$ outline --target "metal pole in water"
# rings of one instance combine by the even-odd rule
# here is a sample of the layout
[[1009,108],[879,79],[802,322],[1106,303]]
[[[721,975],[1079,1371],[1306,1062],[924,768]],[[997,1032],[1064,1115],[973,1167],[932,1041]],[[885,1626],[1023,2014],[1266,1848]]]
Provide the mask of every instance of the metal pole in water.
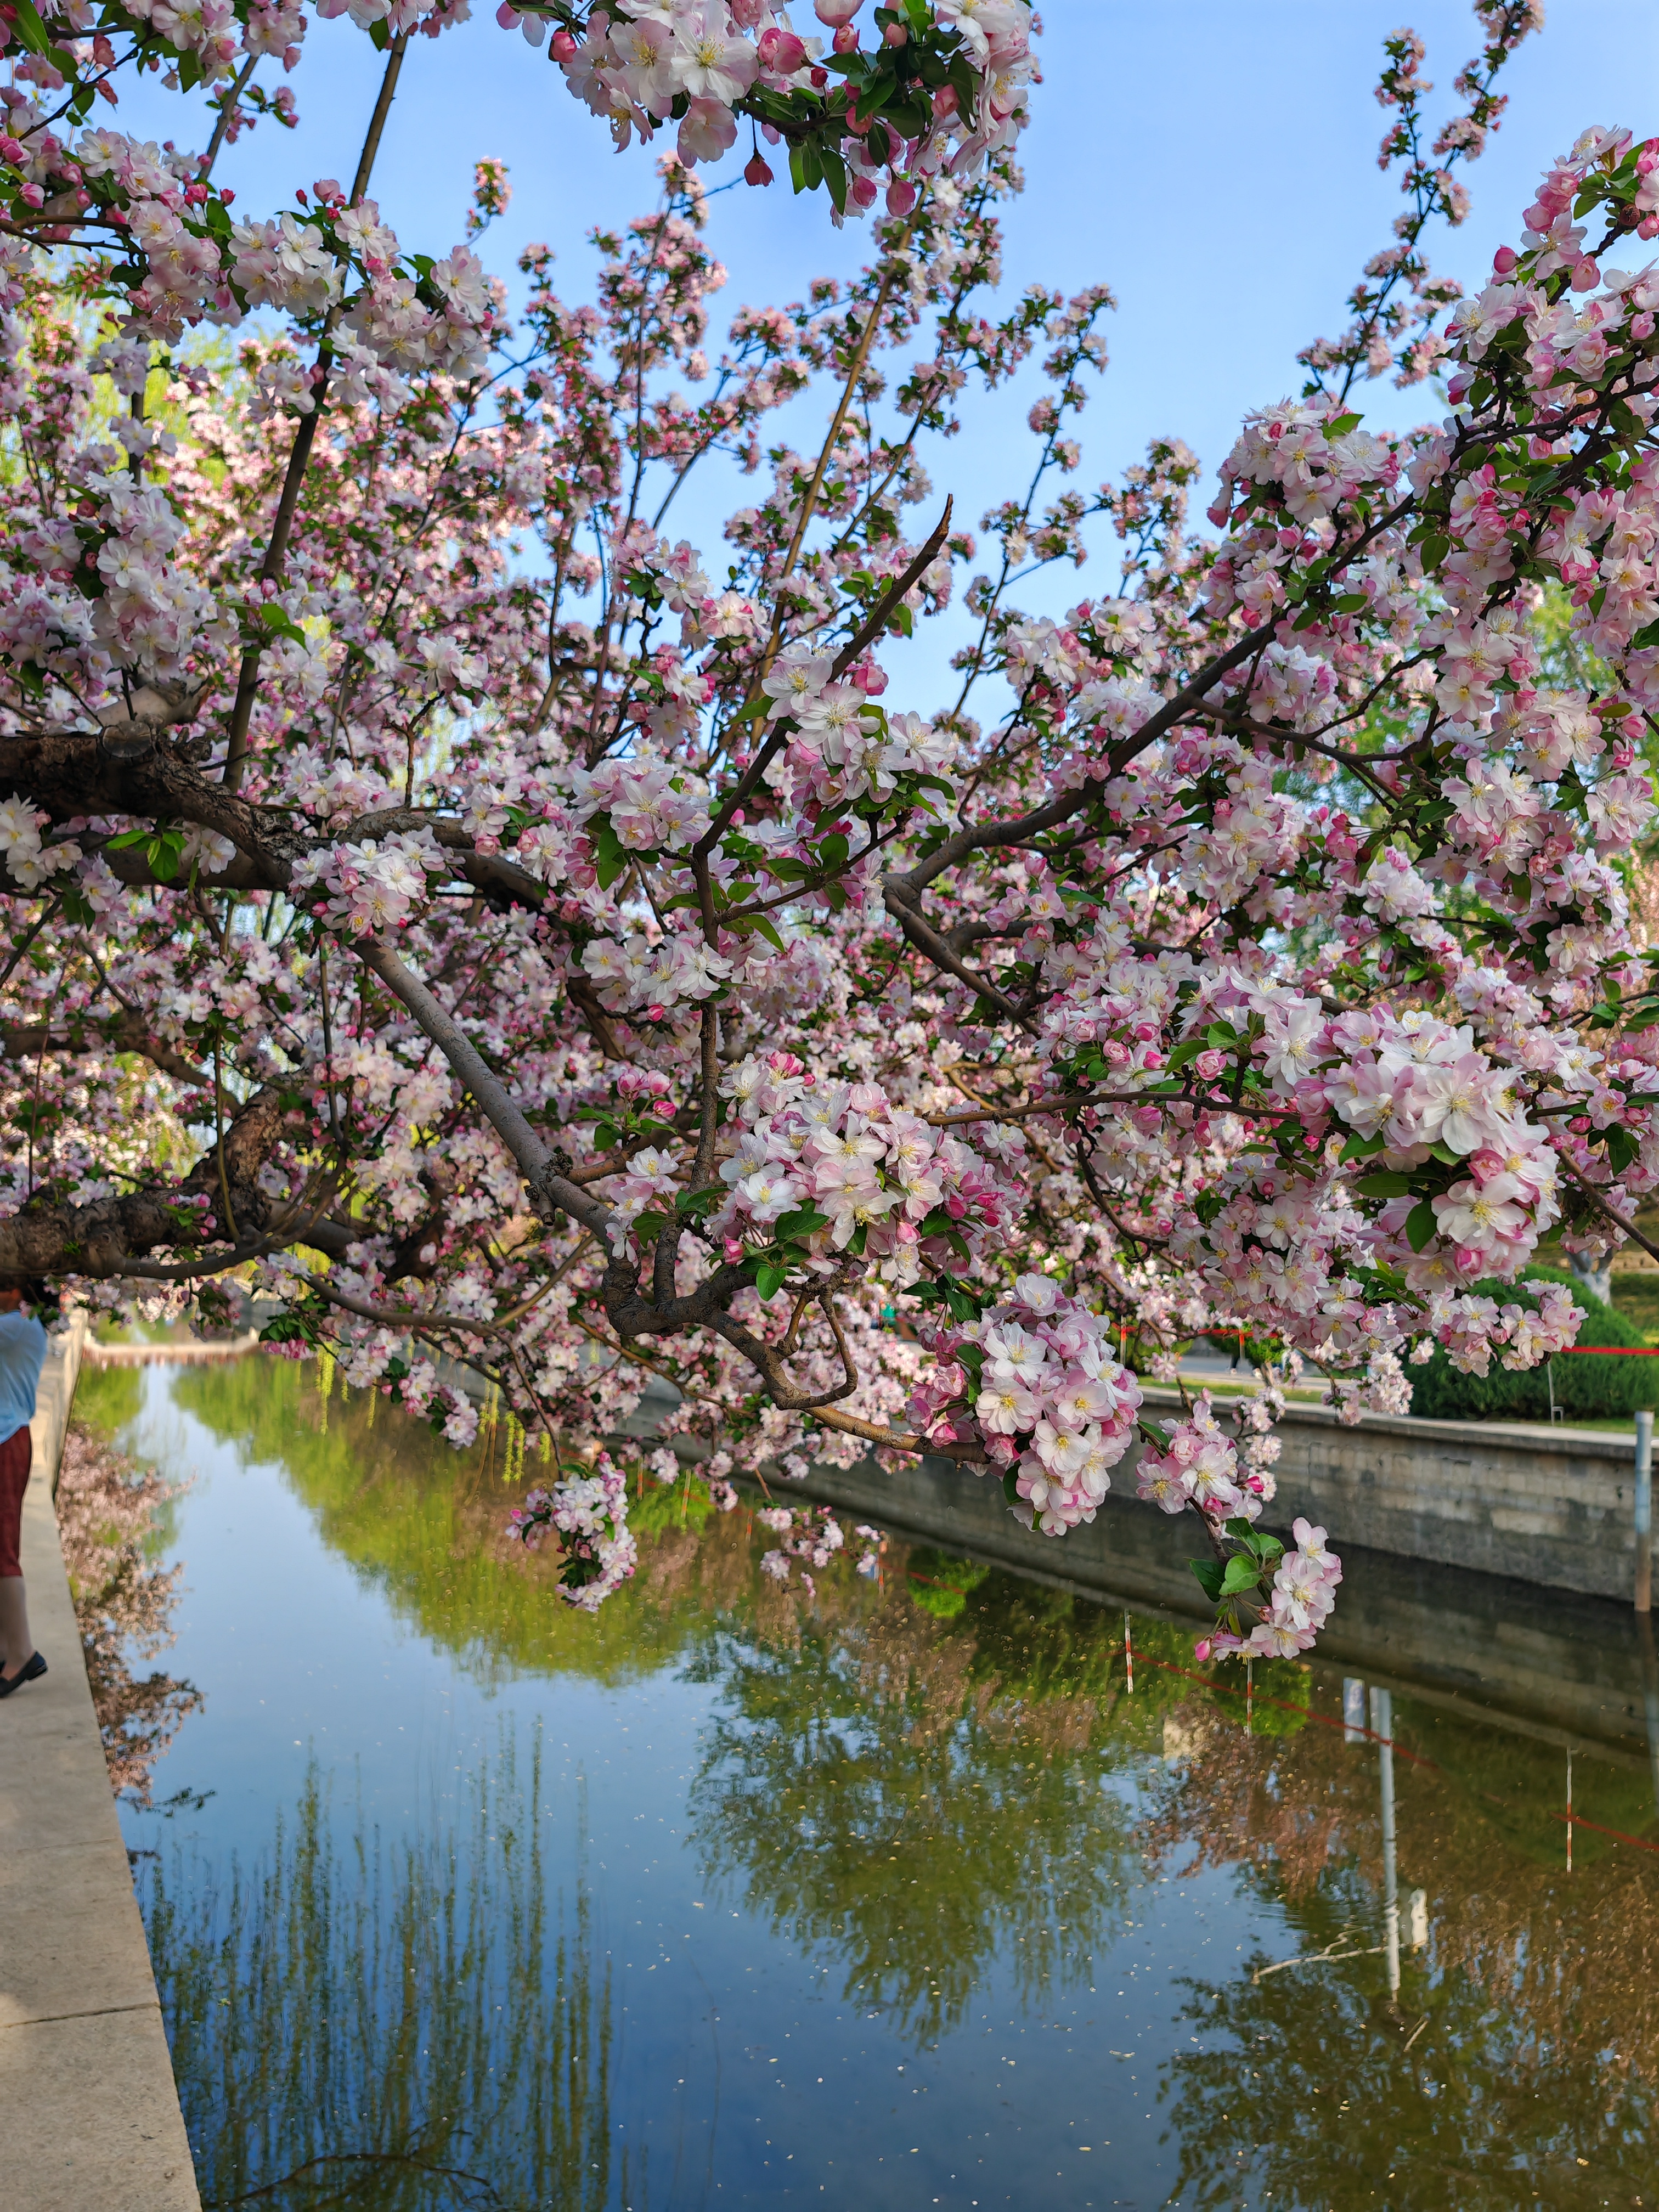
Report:
[[1370,1692],[1370,1724],[1378,1741],[1384,1885],[1385,1956],[1390,1998],[1397,1996],[1401,1978],[1395,1820],[1392,1734],[1391,1695],[1386,1689],[1372,1687]]
[[1651,1611],[1651,1559],[1652,1446],[1654,1415],[1650,1409],[1642,1409],[1636,1413],[1635,1505],[1635,1610],[1640,1614]]
[[1125,1616],[1125,1644],[1127,1688],[1128,1693],[1132,1695],[1133,1692],[1133,1671],[1131,1617],[1127,1611]]
[[1366,1685],[1361,1678],[1344,1678],[1342,1686],[1344,1731],[1345,1744],[1360,1743],[1365,1740]]
[[1659,1655],[1656,1653],[1650,1615],[1638,1618],[1638,1631],[1644,1678],[1645,1715],[1656,1810],[1659,1810]]

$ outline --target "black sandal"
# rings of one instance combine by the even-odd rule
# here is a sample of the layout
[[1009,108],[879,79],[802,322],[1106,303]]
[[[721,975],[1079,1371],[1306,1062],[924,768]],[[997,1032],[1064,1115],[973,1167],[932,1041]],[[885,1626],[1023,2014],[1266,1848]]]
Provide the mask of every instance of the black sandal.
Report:
[[46,1662],[38,1651],[33,1652],[17,1674],[9,1679],[0,1675],[0,1698],[9,1697],[26,1684],[37,1679],[47,1671]]

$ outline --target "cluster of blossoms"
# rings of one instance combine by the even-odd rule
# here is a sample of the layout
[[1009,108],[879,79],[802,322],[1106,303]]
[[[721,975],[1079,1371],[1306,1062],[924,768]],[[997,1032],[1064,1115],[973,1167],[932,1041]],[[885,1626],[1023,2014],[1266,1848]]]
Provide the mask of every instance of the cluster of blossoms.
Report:
[[402,925],[424,903],[429,876],[448,874],[448,864],[427,829],[417,831],[398,833],[385,840],[362,839],[313,850],[296,865],[290,878],[291,889],[299,896],[317,886],[317,911],[357,938]]
[[[1250,1442],[1243,1449],[1222,1431],[1206,1390],[1190,1415],[1173,1425],[1161,1449],[1143,1451],[1137,1468],[1137,1495],[1170,1515],[1194,1509],[1203,1516],[1220,1561],[1207,1573],[1206,1589],[1235,1620],[1243,1603],[1255,1604],[1259,1616],[1245,1634],[1226,1627],[1200,1643],[1200,1656],[1287,1656],[1312,1648],[1334,1604],[1335,1588],[1343,1577],[1340,1560],[1326,1547],[1326,1531],[1297,1516],[1293,1524],[1296,1548],[1288,1552],[1279,1540],[1256,1533],[1255,1525],[1275,1493],[1273,1476],[1250,1462]],[[1229,1557],[1227,1538],[1238,1540]]]
[[1018,1187],[1010,1176],[1022,1150],[1016,1133],[991,1132],[998,1157],[988,1160],[960,1138],[895,1103],[878,1085],[824,1082],[792,1053],[747,1057],[721,1079],[721,1093],[732,1103],[736,1127],[718,1172],[729,1194],[708,1218],[708,1234],[721,1238],[728,1261],[738,1261],[747,1247],[771,1248],[787,1223],[811,1271],[830,1272],[843,1253],[867,1261],[879,1279],[903,1288],[960,1257],[981,1258],[1004,1247],[1018,1207]]
[[1111,1325],[1046,1276],[1030,1273],[1019,1276],[1010,1295],[973,1320],[940,1327],[932,1344],[939,1365],[913,1396],[910,1411],[919,1431],[936,1444],[977,1443],[990,1466],[1001,1469],[1016,1517],[1052,1536],[1093,1518],[1110,1485],[1110,1473],[1134,1440],[1142,1393],[1138,1381],[1111,1352]]
[[1142,1452],[1136,1467],[1137,1496],[1172,1515],[1195,1505],[1219,1534],[1228,1520],[1239,1516],[1254,1523],[1274,1495],[1273,1478],[1268,1473],[1241,1466],[1238,1445],[1225,1434],[1216,1418],[1209,1392],[1203,1392],[1190,1416],[1173,1425],[1164,1449]]
[[627,1479],[603,1450],[594,1457],[591,1472],[563,1478],[548,1488],[535,1487],[509,1516],[506,1533],[528,1549],[536,1550],[550,1531],[557,1534],[564,1557],[559,1579],[562,1597],[590,1613],[635,1572],[638,1543],[628,1527]]
[[1343,1578],[1340,1560],[1327,1547],[1327,1531],[1297,1516],[1291,1527],[1296,1547],[1286,1552],[1271,1541],[1262,1547],[1271,1577],[1259,1619],[1244,1636],[1226,1630],[1199,1642],[1200,1657],[1222,1657],[1236,1653],[1244,1656],[1287,1657],[1312,1648],[1334,1605],[1336,1587]]
[[[678,119],[677,153],[684,165],[717,161],[736,143],[740,117],[753,120],[771,146],[787,140],[795,189],[826,183],[840,215],[868,211],[884,191],[889,214],[908,214],[921,182],[945,173],[969,173],[991,154],[1011,146],[1024,119],[1025,88],[1033,74],[1028,0],[918,0],[875,14],[873,40],[866,49],[859,21],[865,0],[813,0],[813,12],[830,37],[797,35],[787,8],[769,0],[593,0],[579,37],[568,27],[554,29],[550,52],[573,94],[607,123],[619,148]],[[540,47],[549,19],[541,8],[502,0],[496,20]],[[750,185],[770,185],[774,172],[757,149],[744,173]]]

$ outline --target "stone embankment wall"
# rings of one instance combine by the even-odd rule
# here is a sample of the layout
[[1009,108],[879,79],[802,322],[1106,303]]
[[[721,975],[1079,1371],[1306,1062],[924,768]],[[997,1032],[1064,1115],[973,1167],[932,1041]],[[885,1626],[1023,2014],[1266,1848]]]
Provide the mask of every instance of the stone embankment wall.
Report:
[[[1628,1433],[1367,1415],[1357,1426],[1345,1428],[1326,1407],[1291,1407],[1279,1425],[1279,1494],[1265,1518],[1286,1530],[1298,1515],[1327,1527],[1339,1550],[1346,1544],[1630,1602],[1634,1583],[1633,1437]],[[1174,1391],[1149,1390],[1148,1410],[1164,1415],[1179,1405]]]
[[[1332,1477],[1323,1459],[1311,1478],[1285,1482],[1280,1501],[1326,1521],[1346,1566],[1335,1613],[1319,1639],[1318,1656],[1370,1680],[1565,1744],[1581,1744],[1649,1765],[1659,1717],[1659,1676],[1650,1631],[1623,1604],[1458,1564],[1455,1546],[1490,1559],[1477,1507],[1490,1512],[1486,1493],[1466,1485],[1463,1518],[1441,1521],[1429,1510],[1364,1521],[1346,1509],[1349,1494],[1362,1496],[1367,1461],[1361,1455]],[[845,1472],[823,1465],[778,1492],[791,1500],[802,1492],[848,1515],[1054,1583],[1092,1601],[1200,1620],[1208,1610],[1188,1562],[1203,1544],[1192,1516],[1172,1518],[1126,1494],[1109,1495],[1094,1522],[1054,1540],[1027,1531],[1010,1515],[1000,1483],[932,1458],[889,1476],[870,1461]],[[1438,1555],[1402,1556],[1368,1548],[1349,1531],[1357,1527],[1438,1547]],[[1547,1566],[1545,1537],[1510,1532],[1529,1564]],[[1627,1481],[1632,1448],[1626,1443],[1623,1470],[1614,1460],[1601,1480]],[[1420,1425],[1455,1430],[1454,1442],[1474,1460],[1468,1434],[1455,1425]],[[1328,1454],[1332,1440],[1315,1428],[1310,1441]],[[1484,1467],[1477,1480],[1494,1490],[1498,1478]],[[1564,1481],[1574,1454],[1560,1450]]]

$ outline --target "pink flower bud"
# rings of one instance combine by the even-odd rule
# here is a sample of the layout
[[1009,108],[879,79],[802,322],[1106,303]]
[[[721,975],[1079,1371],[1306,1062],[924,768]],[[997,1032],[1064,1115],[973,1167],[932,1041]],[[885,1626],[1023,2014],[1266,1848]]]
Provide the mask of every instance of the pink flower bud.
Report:
[[907,179],[895,179],[887,187],[886,204],[889,215],[899,218],[910,212],[916,204],[918,195],[916,186]]
[[1227,1064],[1225,1054],[1218,1050],[1208,1049],[1197,1055],[1194,1064],[1197,1073],[1204,1080],[1214,1080],[1224,1073]]
[[554,33],[550,45],[550,52],[553,58],[563,66],[575,58],[578,50],[577,41],[569,32],[561,29]]
[[884,27],[884,40],[889,46],[902,47],[908,44],[908,32],[904,25],[896,22],[890,22]]
[[731,15],[735,25],[740,29],[751,30],[757,27],[770,0],[729,0]]
[[1517,265],[1518,258],[1512,249],[1505,246],[1498,248],[1493,258],[1493,270],[1495,274],[1500,276],[1507,276]]
[[774,173],[757,150],[746,165],[743,173],[745,182],[753,188],[770,185],[774,180]]
[[849,24],[836,30],[832,40],[832,50],[839,55],[845,55],[858,52],[860,45],[860,37],[857,29]]
[[831,28],[838,28],[849,23],[857,14],[863,0],[814,0],[814,11],[820,22]]
[[860,208],[866,209],[872,205],[877,197],[877,187],[873,180],[865,177],[857,177],[853,179],[849,191],[849,197]]
[[935,89],[933,95],[933,107],[935,118],[945,118],[957,113],[959,103],[957,95],[954,87],[948,83]]
[[763,32],[757,43],[757,56],[762,70],[769,73],[788,76],[796,73],[806,61],[806,50],[802,41],[793,33],[773,26]]

